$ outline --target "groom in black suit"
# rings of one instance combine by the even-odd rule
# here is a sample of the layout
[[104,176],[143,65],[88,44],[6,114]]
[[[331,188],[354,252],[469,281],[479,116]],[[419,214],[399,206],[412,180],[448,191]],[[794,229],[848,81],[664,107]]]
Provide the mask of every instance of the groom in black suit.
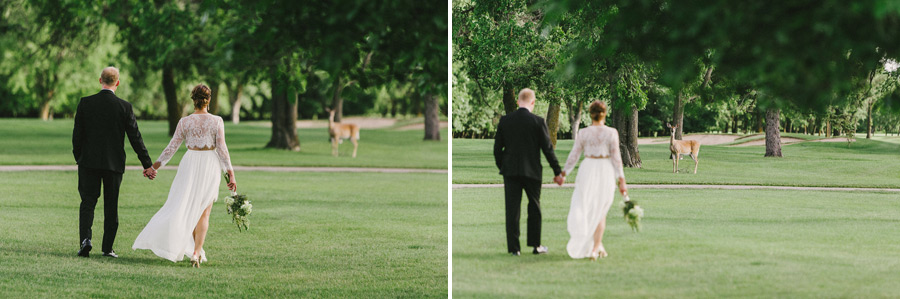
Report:
[[96,205],[100,194],[102,181],[104,200],[104,233],[102,247],[103,256],[118,257],[112,249],[118,226],[117,204],[119,189],[125,168],[124,136],[127,134],[132,147],[144,168],[144,176],[153,179],[157,172],[151,167],[152,162],[145,147],[130,103],[118,98],[115,94],[119,81],[119,71],[113,67],[107,67],[102,71],[100,79],[102,90],[97,94],[82,98],[78,104],[74,122],[73,139],[73,153],[78,166],[78,188],[81,198],[79,226],[81,245],[77,256],[88,257],[91,249],[92,225]]
[[499,122],[495,137],[494,154],[496,164],[504,178],[507,240],[509,253],[516,256],[520,255],[519,226],[522,191],[524,189],[529,201],[528,206],[527,233],[527,245],[534,247],[533,254],[545,254],[549,250],[541,244],[541,221],[540,200],[542,169],[540,158],[540,152],[544,154],[555,174],[554,181],[559,184],[563,181],[560,176],[561,170],[550,141],[547,125],[544,119],[532,113],[536,100],[534,91],[526,88],[520,91],[518,98],[518,110],[502,117]]

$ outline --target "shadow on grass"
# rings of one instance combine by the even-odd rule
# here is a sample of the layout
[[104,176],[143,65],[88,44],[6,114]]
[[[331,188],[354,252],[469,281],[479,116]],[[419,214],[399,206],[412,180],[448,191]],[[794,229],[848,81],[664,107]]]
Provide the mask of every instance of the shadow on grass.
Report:
[[564,252],[560,252],[535,255],[529,250],[523,251],[520,256],[513,256],[508,253],[503,253],[501,249],[497,252],[483,253],[453,253],[453,258],[477,260],[490,260],[492,261],[500,259],[506,263],[537,264],[558,264],[559,262],[576,261],[581,261],[581,259],[572,259]]
[[119,258],[104,257],[101,252],[92,250],[90,257],[88,258],[81,257],[77,255],[78,248],[73,248],[70,250],[57,249],[48,251],[32,250],[25,248],[0,248],[0,252],[6,252],[14,255],[28,257],[28,256],[40,258],[45,257],[67,258],[97,263],[110,263],[126,265],[144,265],[149,266],[176,267],[190,264],[186,263],[175,263],[162,258],[146,257],[140,257],[132,256],[133,251],[129,250],[123,254],[118,252]]

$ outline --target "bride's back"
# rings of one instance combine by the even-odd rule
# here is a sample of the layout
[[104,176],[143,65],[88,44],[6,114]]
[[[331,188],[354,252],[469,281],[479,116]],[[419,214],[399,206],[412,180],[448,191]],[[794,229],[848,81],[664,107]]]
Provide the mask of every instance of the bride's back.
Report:
[[192,114],[180,119],[182,132],[175,131],[176,135],[181,134],[185,140],[185,144],[189,149],[196,150],[208,150],[216,148],[216,139],[219,126],[222,121],[221,117],[210,114]]
[[[618,137],[618,133],[616,129],[603,125],[599,126],[590,126],[578,131],[577,139],[582,145],[585,156],[602,156],[607,157],[611,155],[610,151],[611,145],[618,147]],[[610,144],[613,142],[617,144]]]

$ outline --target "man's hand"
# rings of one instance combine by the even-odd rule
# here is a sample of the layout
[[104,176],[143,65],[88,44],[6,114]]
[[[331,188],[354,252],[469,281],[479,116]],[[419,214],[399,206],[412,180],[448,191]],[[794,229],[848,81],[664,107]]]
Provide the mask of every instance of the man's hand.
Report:
[[150,168],[146,168],[143,172],[143,176],[146,177],[151,180],[155,179],[157,172],[153,167],[148,167]]
[[562,175],[558,175],[554,177],[553,181],[559,185],[560,186],[562,186],[565,181],[564,177],[560,176]]

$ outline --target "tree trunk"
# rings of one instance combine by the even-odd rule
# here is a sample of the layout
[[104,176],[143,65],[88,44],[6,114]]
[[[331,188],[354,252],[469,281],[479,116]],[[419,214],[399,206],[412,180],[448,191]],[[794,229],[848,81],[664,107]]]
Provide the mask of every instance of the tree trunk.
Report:
[[332,107],[331,109],[335,111],[334,122],[340,122],[342,118],[342,109],[343,101],[341,95],[343,90],[345,86],[343,81],[340,77],[340,71],[337,75],[334,82],[334,89],[332,101]]
[[620,144],[620,150],[624,167],[641,168],[642,164],[638,148],[638,112],[637,108],[633,106],[615,110],[613,114],[613,121],[619,134]]
[[297,104],[296,93],[293,95],[295,98],[292,104],[288,97],[288,92],[287,87],[278,77],[277,72],[273,71],[271,84],[272,94],[272,113],[271,117],[272,123],[272,136],[266,147],[270,148],[285,149],[293,151],[300,151],[300,143],[297,136],[296,124],[297,116]]
[[732,123],[731,132],[734,134],[738,133],[738,120],[737,122],[738,117],[739,116],[736,115],[732,116]]
[[241,101],[241,94],[244,87],[243,83],[238,82],[235,88],[229,88],[228,92],[230,98],[229,100],[232,106],[232,122],[237,125],[240,121]]
[[825,137],[828,138],[832,137],[832,128],[831,121],[829,118],[827,121],[826,119]]
[[210,100],[208,108],[208,112],[212,114],[217,114],[218,112],[219,104],[218,106],[219,87],[219,83],[214,81],[213,80],[210,84],[211,93]]
[[866,138],[871,140],[871,136],[873,132],[872,128],[873,126],[872,112],[874,104],[874,100],[870,100],[867,104],[867,131]]
[[440,108],[439,97],[433,95],[429,93],[425,95],[425,133],[424,140],[434,140],[438,141],[441,140],[440,135],[440,120],[439,122]]
[[548,109],[546,120],[548,127],[551,143],[554,149],[556,148],[557,140],[557,136],[559,128],[559,124],[560,106],[558,102],[553,102],[555,103],[551,103]]
[[168,135],[173,136],[182,113],[182,107],[179,105],[177,97],[176,86],[174,79],[173,66],[165,65],[162,72],[162,83],[167,105],[167,116],[169,128]]
[[40,116],[42,120],[47,121],[52,120],[52,116],[50,112],[51,108],[51,102],[53,95],[54,92],[52,90],[47,92],[45,96],[42,100],[40,106]]
[[766,148],[765,157],[782,157],[781,146],[781,141],[779,129],[780,115],[780,110],[776,109],[768,109],[766,112]]
[[40,118],[44,121],[52,120],[51,103],[55,93],[54,87],[58,81],[58,74],[53,73],[51,78],[46,78],[46,81],[44,75],[38,74],[36,79],[37,83],[36,90],[40,98],[39,111],[40,109]]
[[391,95],[390,113],[392,118],[396,117],[398,109],[398,99],[392,96]]
[[742,121],[742,130],[744,133],[745,134],[749,134],[747,133],[751,132],[751,128],[750,121],[752,116],[749,113],[745,115],[743,120]]
[[682,140],[683,128],[684,103],[683,95],[680,91],[679,93],[675,98],[675,103],[673,109],[673,125],[676,125],[675,132],[675,140]]
[[578,131],[579,130],[582,117],[583,102],[579,100],[573,100],[576,102],[566,102],[569,109],[569,113],[568,114],[570,123],[571,135],[572,140],[576,139]]
[[502,99],[504,107],[505,113],[509,114],[517,110],[518,108],[515,92],[512,87],[508,86],[502,89]]

